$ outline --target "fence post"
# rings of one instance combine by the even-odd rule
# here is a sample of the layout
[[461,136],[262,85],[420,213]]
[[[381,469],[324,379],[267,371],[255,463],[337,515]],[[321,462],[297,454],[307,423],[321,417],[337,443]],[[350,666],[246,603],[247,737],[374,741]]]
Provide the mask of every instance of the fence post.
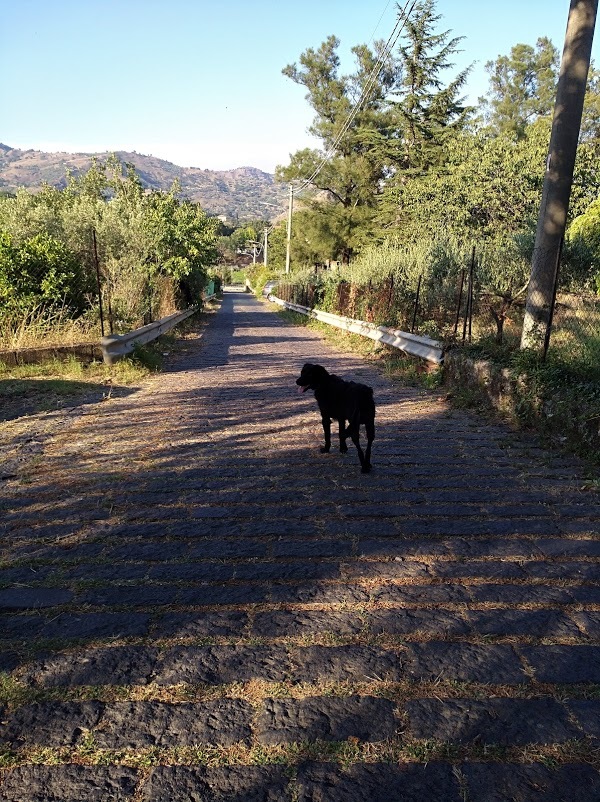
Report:
[[471,342],[472,334],[473,303],[474,289],[474,270],[476,261],[475,258],[475,248],[473,248],[471,265],[470,268],[469,291],[469,312],[468,335],[469,342]]
[[114,332],[114,318],[112,308],[111,298],[110,281],[108,282],[107,299],[109,322],[110,333],[113,334]]
[[462,302],[462,297],[464,284],[465,272],[464,267],[461,271],[461,275],[459,289],[458,301],[457,305],[455,322],[454,329],[454,338],[457,334],[458,325],[460,317],[460,310]]
[[564,234],[561,239],[556,259],[551,303],[549,311],[545,335],[542,358],[542,362],[546,360],[548,350],[550,342],[557,292],[560,265],[564,242]]
[[462,341],[464,345],[467,333],[467,325],[468,327],[468,332],[469,342],[471,341],[472,325],[472,315],[473,293],[474,273],[475,257],[476,251],[474,246],[472,250],[471,262],[469,268],[469,275],[467,293],[467,301],[463,325]]
[[411,333],[414,333],[414,329],[415,325],[419,301],[421,284],[422,278],[422,273],[419,277],[415,300],[413,316],[411,328]]

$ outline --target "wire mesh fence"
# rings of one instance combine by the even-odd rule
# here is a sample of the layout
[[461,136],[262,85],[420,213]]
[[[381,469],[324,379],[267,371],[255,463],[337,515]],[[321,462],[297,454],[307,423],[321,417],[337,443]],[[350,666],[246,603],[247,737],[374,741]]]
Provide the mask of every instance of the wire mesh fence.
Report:
[[[510,348],[519,349],[525,308],[525,292],[495,292],[483,286],[474,260],[470,265],[441,281],[432,281],[430,277],[420,276],[416,287],[404,287],[391,276],[380,282],[356,283],[342,280],[334,283],[324,281],[280,282],[276,295],[287,301],[309,307],[314,307],[345,316],[436,338],[450,344],[480,343],[485,341]],[[546,338],[548,359],[570,364],[578,364],[592,376],[600,376],[600,297],[589,293],[573,293],[564,286],[558,288]]]
[[416,292],[396,284],[392,276],[379,283],[360,284],[344,281],[337,283],[334,290],[326,292],[320,284],[280,282],[277,288],[277,296],[286,301],[308,307],[315,307],[347,317],[447,340],[471,341],[475,332],[481,332],[492,328],[483,321],[486,303],[486,293],[476,292],[472,282],[462,276],[453,299],[446,291],[442,299],[439,293],[433,293],[430,285],[421,277],[418,281]]
[[559,290],[556,297],[548,350],[550,356],[559,357],[564,361],[575,361],[587,366],[595,373],[600,371],[600,297],[589,294],[575,294]]

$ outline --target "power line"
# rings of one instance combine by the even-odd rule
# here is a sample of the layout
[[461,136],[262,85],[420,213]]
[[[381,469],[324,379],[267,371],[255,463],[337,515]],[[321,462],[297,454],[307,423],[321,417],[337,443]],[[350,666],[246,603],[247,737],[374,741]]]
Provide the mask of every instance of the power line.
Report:
[[389,6],[391,2],[391,0],[387,0],[386,6],[385,7],[372,33],[370,38],[370,42],[373,43],[374,37]]

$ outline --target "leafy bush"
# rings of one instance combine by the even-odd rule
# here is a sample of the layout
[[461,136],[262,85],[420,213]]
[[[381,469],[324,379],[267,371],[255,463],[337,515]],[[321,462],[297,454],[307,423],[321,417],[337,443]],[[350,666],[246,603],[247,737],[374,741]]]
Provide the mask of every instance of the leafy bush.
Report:
[[93,239],[94,231],[102,278],[102,289],[105,308],[112,306],[116,325],[129,327],[198,302],[208,276],[208,267],[216,262],[216,234],[219,221],[208,217],[198,205],[179,198],[179,187],[175,183],[169,192],[146,191],[130,165],[124,175],[121,163],[114,156],[105,164],[95,163],[85,175],[70,178],[64,190],[46,187],[34,195],[21,189],[14,197],[0,197],[0,299],[4,310],[62,303],[76,315],[97,302],[96,260]]
[[16,246],[8,233],[0,233],[0,299],[5,311],[17,309],[25,310],[41,303],[47,304],[62,303],[76,312],[81,312],[84,306],[84,296],[86,284],[81,268],[74,256],[63,243],[45,233],[37,234]]
[[278,278],[278,274],[262,264],[250,265],[246,270],[245,276],[249,281],[254,293],[257,297],[261,297],[263,288],[268,281]]

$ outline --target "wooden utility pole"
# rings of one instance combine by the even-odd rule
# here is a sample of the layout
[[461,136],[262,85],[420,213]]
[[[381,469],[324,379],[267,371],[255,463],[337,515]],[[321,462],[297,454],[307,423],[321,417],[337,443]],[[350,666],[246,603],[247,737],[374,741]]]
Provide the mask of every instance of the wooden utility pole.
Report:
[[598,4],[598,0],[571,0],[554,110],[553,122],[541,200],[521,342],[521,348],[534,348],[542,352],[547,329],[550,321],[557,259],[565,229],[589,66]]
[[285,271],[287,275],[290,271],[290,252],[291,238],[292,222],[293,200],[293,184],[289,183],[289,207],[288,211],[287,234],[286,261]]

